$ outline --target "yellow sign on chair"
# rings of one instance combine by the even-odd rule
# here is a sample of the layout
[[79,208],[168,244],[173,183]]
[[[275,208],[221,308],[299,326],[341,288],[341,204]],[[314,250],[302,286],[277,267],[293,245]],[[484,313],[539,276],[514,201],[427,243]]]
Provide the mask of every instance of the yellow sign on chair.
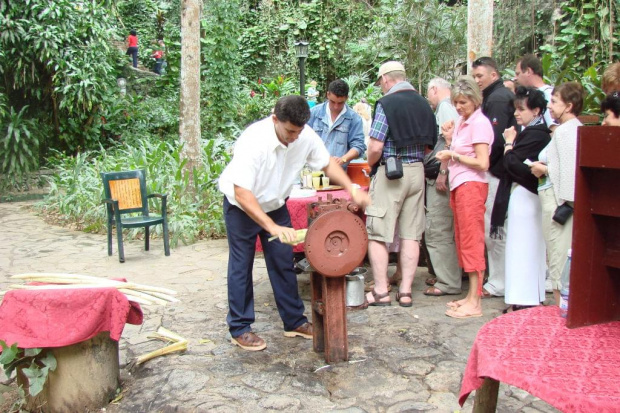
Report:
[[118,200],[120,209],[141,208],[142,204],[140,187],[140,183],[139,179],[135,178],[131,179],[109,180],[109,184],[112,198]]

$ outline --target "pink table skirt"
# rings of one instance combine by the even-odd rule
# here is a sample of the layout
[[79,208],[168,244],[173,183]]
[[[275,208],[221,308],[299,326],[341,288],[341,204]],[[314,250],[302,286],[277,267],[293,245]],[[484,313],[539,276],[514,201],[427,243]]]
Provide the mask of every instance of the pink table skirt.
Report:
[[0,339],[10,345],[17,343],[19,348],[62,347],[78,343],[87,340],[104,331],[108,331],[112,339],[119,340],[126,323],[140,325],[144,317],[139,305],[128,301],[125,295],[114,288],[82,288],[80,289],[42,290],[11,290],[6,293],[0,306]]
[[[328,193],[334,198],[344,198],[348,200],[350,199],[349,193],[345,190],[338,190],[336,191],[331,191],[317,192],[316,196],[304,198],[289,198],[286,204],[290,214],[293,228],[296,229],[303,229],[308,227],[307,212],[307,205],[313,202],[317,202],[319,198],[326,202]],[[302,243],[294,247],[294,252],[304,252],[304,244]],[[258,237],[257,236],[256,247],[256,251],[262,251],[262,246]]]
[[480,387],[486,377],[518,387],[543,400],[565,412],[620,412],[620,321],[574,329],[565,328],[565,319],[561,318],[557,307],[536,307],[501,316],[484,325],[478,333],[468,360],[458,401],[463,405],[469,394]]

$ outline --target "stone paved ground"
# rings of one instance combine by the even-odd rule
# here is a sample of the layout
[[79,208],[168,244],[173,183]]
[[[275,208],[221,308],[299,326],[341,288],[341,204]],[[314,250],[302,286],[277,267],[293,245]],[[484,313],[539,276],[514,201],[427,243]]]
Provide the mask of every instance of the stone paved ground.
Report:
[[[151,241],[151,251],[145,253],[142,242],[126,242],[126,263],[120,265],[116,254],[108,258],[105,236],[82,233],[45,224],[42,219],[27,209],[28,203],[0,203],[0,289],[7,289],[9,275],[27,272],[61,272],[125,278],[132,281],[171,288],[178,291],[181,302],[164,307],[144,307],[145,321],[141,326],[127,325],[120,343],[123,390],[123,397],[118,403],[107,406],[107,412],[189,412],[286,411],[407,412],[430,411],[441,412],[472,411],[472,396],[462,409],[457,402],[460,383],[468,355],[478,329],[485,323],[500,314],[505,305],[501,299],[484,300],[484,317],[457,321],[444,315],[445,303],[454,297],[427,297],[422,294],[427,273],[425,268],[419,268],[414,285],[413,308],[375,307],[348,313],[349,362],[327,366],[322,355],[313,352],[311,340],[285,338],[273,298],[263,259],[256,257],[254,279],[257,320],[253,327],[268,343],[267,350],[260,352],[246,352],[231,345],[225,321],[227,311],[226,270],[228,256],[226,240],[203,241],[173,249],[170,257],[164,257],[161,240]],[[162,346],[145,337],[162,325],[190,340],[188,351],[154,359],[131,371],[126,367],[132,358]],[[522,390],[501,384],[498,412],[557,412],[552,407]],[[299,280],[302,297],[309,308],[309,276],[301,273]]]

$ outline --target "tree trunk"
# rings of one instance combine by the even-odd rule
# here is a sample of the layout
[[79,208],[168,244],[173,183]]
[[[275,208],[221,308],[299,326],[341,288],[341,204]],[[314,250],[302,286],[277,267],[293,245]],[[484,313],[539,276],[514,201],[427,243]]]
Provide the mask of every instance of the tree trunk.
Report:
[[201,0],[182,0],[181,9],[181,35],[182,39],[181,50],[181,75],[180,84],[181,88],[180,99],[180,142],[184,144],[181,156],[186,160],[185,171],[190,175],[190,187],[193,188],[193,171],[201,162],[200,140],[201,136],[200,113],[200,28]]
[[492,56],[493,42],[493,0],[468,0],[468,38],[467,47],[468,49],[467,62],[468,73],[471,73],[471,67],[473,62],[478,58],[485,56]]

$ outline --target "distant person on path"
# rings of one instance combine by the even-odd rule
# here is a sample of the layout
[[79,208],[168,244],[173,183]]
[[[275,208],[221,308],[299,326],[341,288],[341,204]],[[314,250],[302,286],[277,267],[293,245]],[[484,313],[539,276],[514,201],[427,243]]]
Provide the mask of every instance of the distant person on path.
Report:
[[343,79],[333,80],[329,85],[326,97],[327,101],[316,106],[311,109],[311,114],[308,124],[321,138],[335,162],[345,168],[351,160],[361,157],[366,152],[366,146],[364,142],[363,122],[361,117],[346,104],[349,92],[349,86]]
[[[249,126],[241,135],[235,144],[233,158],[220,177],[219,188],[224,195],[223,207],[229,247],[228,276],[228,294],[229,310],[227,318],[232,343],[250,351],[257,351],[266,348],[266,342],[253,332],[251,326],[255,319],[252,277],[256,238],[260,236],[268,273],[279,313],[284,325],[284,336],[310,339],[313,335],[312,325],[304,315],[304,305],[298,293],[297,276],[293,267],[293,247],[285,243],[296,240],[296,234],[285,202],[298,178],[303,167],[307,164],[314,170],[321,170],[336,183],[343,186],[351,195],[354,202],[363,207],[369,204],[369,197],[365,192],[354,189],[350,180],[344,171],[331,157],[320,138],[306,123],[310,117],[310,110],[305,98],[297,95],[291,95],[278,99],[272,115]],[[279,240],[268,242],[269,236],[277,236]]]
[[151,57],[155,58],[156,62],[155,61],[155,66],[153,70],[155,74],[161,75],[161,71],[163,63],[164,53],[165,46],[163,40],[161,40],[161,39],[157,41],[157,45],[154,52],[152,53]]
[[132,66],[137,69],[138,63],[138,39],[137,34],[135,30],[131,30],[129,35],[127,39],[127,48],[126,55],[132,55]]

